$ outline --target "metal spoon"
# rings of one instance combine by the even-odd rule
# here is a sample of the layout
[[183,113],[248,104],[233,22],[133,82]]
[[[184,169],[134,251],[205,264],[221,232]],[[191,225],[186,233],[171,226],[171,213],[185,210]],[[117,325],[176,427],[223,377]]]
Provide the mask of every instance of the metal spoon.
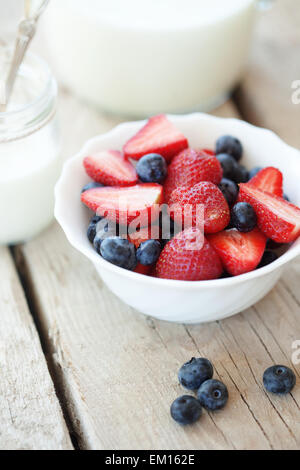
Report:
[[25,19],[22,20],[19,25],[18,34],[16,41],[14,54],[8,75],[3,87],[1,95],[0,112],[5,112],[12,92],[19,68],[23,60],[27,50],[35,34],[37,22],[47,6],[50,0],[43,0],[35,11],[31,12],[31,0],[25,0]]

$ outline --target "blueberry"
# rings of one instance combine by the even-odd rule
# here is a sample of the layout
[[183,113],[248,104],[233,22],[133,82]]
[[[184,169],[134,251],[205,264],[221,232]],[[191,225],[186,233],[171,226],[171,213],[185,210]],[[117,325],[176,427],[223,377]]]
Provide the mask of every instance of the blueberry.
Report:
[[288,197],[285,193],[283,196],[283,197],[287,202],[291,202],[290,201],[289,195]]
[[232,179],[235,174],[235,171],[237,164],[235,160],[231,155],[224,153],[217,155],[217,159],[218,159],[222,167],[223,171],[223,177],[227,179]]
[[100,216],[94,215],[90,221],[87,231],[87,236],[90,242],[93,243],[96,235],[97,229],[97,223],[102,219]]
[[281,246],[282,248],[283,243],[278,243],[274,241],[271,239],[270,238],[267,242],[267,249],[274,250],[276,250],[280,248]]
[[249,203],[243,202],[239,202],[232,207],[231,214],[231,223],[233,227],[237,229],[241,232],[248,232],[252,231],[255,227],[257,222],[257,217],[255,212],[253,208]]
[[254,168],[250,170],[249,175],[249,179],[252,179],[255,175],[256,177],[256,174],[264,168],[261,167],[254,167]]
[[216,153],[217,155],[223,153],[229,154],[229,155],[233,156],[236,161],[238,161],[242,158],[243,148],[241,142],[236,138],[232,136],[226,135],[219,138],[216,143]]
[[103,185],[99,183],[93,182],[91,182],[87,184],[82,188],[81,193],[82,193],[90,189],[99,187],[103,187]]
[[165,179],[167,175],[167,165],[165,159],[161,155],[157,154],[147,154],[140,159],[137,164],[136,169],[138,175],[141,181],[145,182],[162,183]]
[[228,400],[228,392],[227,388],[225,384],[217,380],[208,380],[202,384],[197,393],[198,400],[202,406],[208,410],[212,411],[222,409],[226,404]]
[[204,358],[195,358],[193,357],[190,361],[185,363],[179,370],[178,377],[180,384],[186,388],[191,390],[195,390],[199,388],[202,383],[209,379],[213,377],[213,367],[211,363],[208,359]]
[[270,264],[278,259],[278,255],[272,251],[266,250],[259,265],[257,269],[261,268]]
[[269,368],[264,372],[263,379],[264,386],[268,392],[271,392],[277,394],[285,394],[290,392],[293,388],[296,382],[296,377],[293,371],[289,368],[285,366],[280,365],[276,365]]
[[159,241],[155,240],[148,240],[146,241],[141,243],[136,253],[136,257],[138,262],[143,265],[147,266],[149,265],[153,265],[158,259],[160,255],[161,251],[161,245]]
[[233,171],[232,178],[234,182],[238,184],[241,183],[246,183],[249,179],[249,173],[247,169],[244,166],[237,163],[236,163]]
[[223,279],[233,277],[226,271],[224,271],[220,278],[221,279]]
[[237,186],[236,183],[226,178],[223,178],[219,184],[219,188],[222,192],[230,207],[231,206],[232,206],[236,200],[238,196],[239,191]]
[[118,237],[109,237],[102,241],[100,248],[100,253],[103,258],[109,262],[115,265],[123,268],[129,270],[133,270],[136,266],[137,262],[136,261],[135,246],[126,239]]
[[93,243],[94,247],[98,254],[100,254],[100,248],[103,241],[105,239],[109,237],[118,236],[119,234],[119,226],[115,224],[111,221],[109,221],[105,218],[102,218],[96,225],[96,234],[94,238]]
[[179,397],[172,403],[170,411],[171,415],[174,420],[182,425],[192,424],[197,421],[200,417],[202,413],[202,408],[199,402],[195,397],[188,395],[184,395]]

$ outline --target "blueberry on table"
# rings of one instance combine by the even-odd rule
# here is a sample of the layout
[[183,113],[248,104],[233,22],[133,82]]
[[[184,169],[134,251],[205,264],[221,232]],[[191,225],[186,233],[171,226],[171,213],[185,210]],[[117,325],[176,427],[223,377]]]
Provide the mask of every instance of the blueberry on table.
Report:
[[225,153],[220,153],[222,154],[217,155],[217,159],[218,159],[222,167],[223,171],[223,177],[228,179],[232,179],[235,174],[237,163],[235,159],[230,155]]
[[249,175],[249,179],[252,179],[255,175],[256,177],[256,174],[264,168],[261,167],[254,167],[254,168],[250,170]]
[[141,243],[138,249],[137,250],[136,255],[137,261],[141,264],[146,266],[155,264],[159,257],[161,252],[161,245],[159,241],[151,239]]
[[135,250],[135,246],[126,239],[118,237],[109,237],[102,241],[100,248],[100,253],[103,258],[107,261],[115,265],[123,268],[129,270],[133,270],[136,266],[137,263]]
[[276,365],[269,368],[264,372],[263,379],[263,384],[267,391],[272,393],[279,394],[287,394],[292,390],[295,385],[296,381],[296,377],[294,372],[289,368],[285,366],[281,365]]
[[90,189],[99,187],[103,187],[103,185],[99,183],[93,182],[91,182],[87,184],[82,188],[81,193],[82,193]]
[[178,374],[178,378],[181,385],[190,390],[197,390],[203,382],[213,377],[213,367],[211,363],[208,359],[204,358],[195,358],[193,357],[190,361],[186,362],[179,370]]
[[268,265],[277,260],[278,259],[278,255],[272,251],[268,250],[266,250],[259,265],[258,264],[258,269]]
[[234,137],[229,135],[226,135],[219,138],[216,143],[216,154],[226,153],[234,157],[235,160],[238,161],[242,158],[243,148],[241,143],[238,139]]
[[229,206],[232,206],[235,202],[238,196],[238,191],[239,193],[238,187],[235,182],[229,179],[225,178],[223,178],[219,184],[219,188],[222,192]]
[[208,380],[201,385],[198,391],[197,396],[199,401],[202,406],[208,410],[213,411],[222,409],[226,404],[228,400],[228,392],[227,388],[225,384],[217,380]]
[[197,421],[200,417],[202,413],[202,408],[199,402],[195,397],[188,395],[184,395],[179,397],[172,403],[170,411],[172,418],[177,422],[182,425],[191,424]]
[[97,232],[97,225],[100,220],[101,222],[102,217],[96,215],[91,218],[87,231],[87,236],[90,242],[93,243]]
[[138,175],[140,180],[144,182],[161,183],[164,181],[167,175],[167,165],[165,159],[161,155],[157,154],[147,154],[140,159],[137,164],[136,169]]
[[243,202],[239,202],[232,207],[231,214],[231,225],[235,228],[241,232],[248,232],[252,231],[255,227],[257,223],[257,217],[255,212],[253,208],[249,203]]

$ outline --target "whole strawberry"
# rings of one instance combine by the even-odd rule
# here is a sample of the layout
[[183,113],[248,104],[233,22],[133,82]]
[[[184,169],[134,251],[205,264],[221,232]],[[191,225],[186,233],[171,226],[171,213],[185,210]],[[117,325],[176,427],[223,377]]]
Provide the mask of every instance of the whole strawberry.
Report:
[[192,226],[202,229],[204,222],[204,233],[215,233],[221,231],[228,226],[230,219],[230,212],[228,204],[219,188],[214,184],[207,181],[203,181],[189,188],[181,187],[173,191],[170,197],[169,204],[170,214],[174,221],[180,225],[185,227]]
[[220,277],[223,271],[222,265],[219,257],[216,252],[200,231],[194,228],[190,228],[178,234],[171,240],[167,244],[161,254],[156,266],[156,275],[160,278],[191,281],[216,279]]
[[164,185],[164,195],[166,203],[168,203],[172,192],[179,187],[183,186],[187,187],[191,187],[202,181],[209,181],[217,185],[221,180],[223,175],[223,171],[220,163],[216,157],[205,152],[206,151],[188,148],[175,156],[168,168],[168,175]]

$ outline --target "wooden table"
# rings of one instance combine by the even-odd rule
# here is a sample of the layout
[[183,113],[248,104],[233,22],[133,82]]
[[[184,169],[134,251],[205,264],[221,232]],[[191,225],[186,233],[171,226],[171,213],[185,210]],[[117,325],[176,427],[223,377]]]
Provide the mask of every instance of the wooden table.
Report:
[[[0,375],[0,449],[199,449],[300,449],[300,366],[291,363],[292,342],[300,339],[300,260],[294,263],[269,295],[253,307],[230,319],[206,325],[192,326],[170,324],[144,317],[118,300],[101,282],[92,265],[70,246],[56,223],[35,240],[13,249],[0,248]],[[300,12],[298,0],[279,0],[272,11],[263,13],[258,23],[248,72],[233,100],[216,110],[216,114],[224,116],[240,116],[253,123],[273,129],[285,140],[300,148],[300,105],[291,104],[292,82],[300,78],[299,48],[300,44]],[[217,376],[228,385],[230,396],[228,406],[221,412],[204,415],[197,425],[185,428],[176,425],[169,416],[170,403],[182,392],[176,378],[178,367],[193,356],[204,356],[213,360]],[[103,115],[81,103],[65,89],[61,91],[60,110],[64,136],[64,157],[70,156],[91,136],[107,131],[120,121]],[[291,395],[281,398],[267,394],[262,387],[262,371],[273,363],[282,363],[292,366],[297,375],[298,384]]]

